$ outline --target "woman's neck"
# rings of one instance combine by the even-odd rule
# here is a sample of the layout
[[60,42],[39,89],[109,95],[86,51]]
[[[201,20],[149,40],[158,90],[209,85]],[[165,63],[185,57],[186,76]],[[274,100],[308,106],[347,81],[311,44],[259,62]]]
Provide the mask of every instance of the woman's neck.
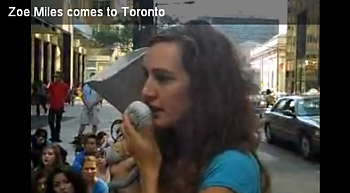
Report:
[[107,167],[103,166],[101,166],[98,168],[98,172],[101,173],[106,173],[107,171]]
[[44,165],[43,169],[44,167],[44,170],[48,171],[52,171],[53,170],[53,166],[51,165]]

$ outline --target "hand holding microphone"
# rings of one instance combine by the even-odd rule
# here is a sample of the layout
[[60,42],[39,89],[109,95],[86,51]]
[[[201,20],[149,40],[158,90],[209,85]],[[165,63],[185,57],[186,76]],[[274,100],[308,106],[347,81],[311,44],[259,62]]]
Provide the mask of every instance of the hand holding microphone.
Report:
[[121,181],[113,181],[109,184],[111,189],[118,189],[127,187],[137,178],[138,174],[150,176],[158,174],[161,162],[161,155],[159,151],[157,143],[154,138],[153,131],[154,127],[152,121],[152,113],[147,105],[139,101],[135,101],[126,109],[123,115],[123,120],[121,122],[121,136],[117,137],[116,143],[112,145],[112,147],[107,155],[107,161],[111,164],[117,164],[122,162],[131,156],[135,160],[137,167],[131,171],[128,179]]
[[[151,110],[144,104],[140,102],[133,102],[135,108],[127,109],[123,116],[123,121],[121,129],[123,134],[127,152],[134,158],[137,164],[140,171],[141,175],[157,175],[160,168],[161,162],[161,155],[159,150],[158,145],[154,137],[154,133],[153,132],[154,128],[151,115]],[[142,120],[138,122],[134,120]]]
[[[122,124],[126,119],[129,120],[134,128],[139,132],[143,132],[145,130],[152,130],[152,113],[148,106],[140,101],[136,101],[131,104],[128,107],[125,111],[123,116],[123,120],[116,120],[112,125],[111,130],[111,134],[115,142],[112,146],[112,148],[125,158],[129,156],[128,154],[129,154],[126,149],[126,143],[124,139],[125,137],[119,126],[119,128],[115,130],[113,127],[115,124],[118,125]],[[116,136],[114,139],[113,134],[115,132],[116,132]],[[124,117],[127,116],[126,118]]]

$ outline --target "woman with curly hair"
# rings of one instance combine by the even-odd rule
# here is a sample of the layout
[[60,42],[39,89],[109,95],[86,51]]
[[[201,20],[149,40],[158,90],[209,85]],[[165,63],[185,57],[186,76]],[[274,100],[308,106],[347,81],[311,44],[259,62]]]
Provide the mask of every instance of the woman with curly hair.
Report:
[[143,101],[151,108],[153,115],[153,120],[146,129],[137,132],[126,114],[124,115],[122,129],[128,153],[133,157],[140,171],[141,193],[268,193],[270,186],[269,175],[260,162],[256,155],[256,139],[255,134],[258,127],[258,121],[248,97],[252,84],[247,80],[241,68],[241,61],[236,49],[227,38],[207,23],[202,21],[191,21],[183,25],[168,29],[152,38],[147,51],[144,57],[143,66],[147,78],[142,91]]

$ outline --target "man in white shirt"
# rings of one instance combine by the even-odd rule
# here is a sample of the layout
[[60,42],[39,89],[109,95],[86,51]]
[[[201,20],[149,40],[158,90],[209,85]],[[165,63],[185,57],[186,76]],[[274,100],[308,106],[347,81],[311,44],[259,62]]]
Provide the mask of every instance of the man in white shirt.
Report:
[[[82,90],[82,100],[84,104],[83,109],[81,114],[80,127],[78,133],[78,137],[82,136],[86,126],[91,124],[92,126],[92,130],[96,135],[97,130],[97,126],[99,123],[98,112],[99,114],[99,106],[100,102],[102,99],[100,95],[89,86],[89,85],[85,84]],[[90,78],[96,74],[94,73],[90,73]]]

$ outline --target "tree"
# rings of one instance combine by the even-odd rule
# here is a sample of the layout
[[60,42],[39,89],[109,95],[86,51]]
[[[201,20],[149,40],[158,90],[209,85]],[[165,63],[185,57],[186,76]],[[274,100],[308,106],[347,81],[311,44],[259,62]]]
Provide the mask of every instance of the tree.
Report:
[[168,15],[166,15],[162,17],[159,17],[159,20],[161,24],[173,25],[181,23],[180,22],[178,18],[174,18]]
[[93,34],[93,38],[97,40],[97,42],[107,47],[117,46],[121,51],[122,52],[127,53],[131,51],[132,45],[132,25],[131,18],[120,15],[120,16],[116,18],[115,22],[109,25],[100,25],[99,30],[95,29],[94,28]]
[[170,26],[177,25],[181,24],[181,23],[178,18],[174,18],[169,15],[166,15],[162,17],[157,17],[159,18],[159,22],[157,22],[157,31],[161,31],[169,27]]

